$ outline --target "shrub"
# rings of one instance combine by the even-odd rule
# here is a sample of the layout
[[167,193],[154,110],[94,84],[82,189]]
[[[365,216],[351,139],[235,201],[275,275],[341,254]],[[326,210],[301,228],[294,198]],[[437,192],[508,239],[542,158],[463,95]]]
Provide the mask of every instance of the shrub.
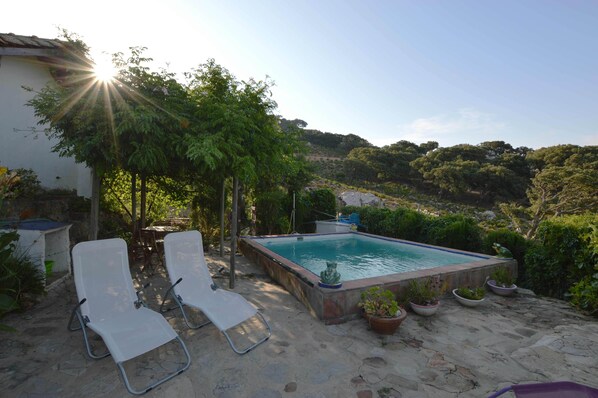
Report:
[[392,212],[388,209],[385,208],[363,207],[348,206],[341,209],[344,214],[350,214],[354,212],[359,213],[360,217],[361,223],[367,227],[367,232],[378,235],[387,236],[391,236],[387,228],[385,221]]
[[329,189],[325,188],[326,189],[317,189],[309,192],[309,199],[311,206],[312,220],[321,220],[330,219],[331,217],[336,215],[336,197],[333,191]]
[[450,215],[431,219],[425,230],[426,243],[458,249],[476,252],[481,250],[481,235],[482,231],[473,218],[462,216],[464,215]]
[[595,265],[598,259],[598,240],[597,235],[598,215],[580,215],[555,218],[542,222],[538,229],[535,243],[526,251],[525,262],[529,287],[537,293],[562,299],[572,286],[595,273]]
[[422,241],[422,232],[427,218],[422,214],[410,209],[404,208],[398,208],[389,214],[382,222],[383,230],[387,232],[391,236],[395,238],[404,239],[414,241]]
[[591,315],[598,316],[598,272],[590,277],[588,276],[572,286],[570,290],[571,298],[571,304],[580,310]]
[[498,243],[502,246],[510,250],[513,255],[513,258],[517,260],[518,266],[518,283],[523,286],[527,286],[524,257],[528,247],[528,241],[521,235],[505,228],[502,228],[497,230],[489,232],[484,238],[482,244],[482,252],[487,254],[496,255],[496,251],[492,247],[493,243]]
[[26,307],[27,301],[32,299],[33,295],[45,294],[44,275],[32,262],[27,256],[15,254],[18,237],[17,232],[0,233],[0,317],[6,313],[17,309]]

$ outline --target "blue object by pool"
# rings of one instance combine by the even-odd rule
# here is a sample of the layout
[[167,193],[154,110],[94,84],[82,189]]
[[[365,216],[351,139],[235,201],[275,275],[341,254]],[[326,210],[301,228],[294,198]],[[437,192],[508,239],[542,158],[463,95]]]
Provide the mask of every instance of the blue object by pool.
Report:
[[468,263],[489,257],[473,255],[427,246],[350,233],[342,234],[304,236],[302,240],[292,237],[269,238],[259,242],[264,246],[277,254],[290,260],[317,275],[326,268],[326,261],[336,261],[343,281],[347,281],[437,267],[454,264]]

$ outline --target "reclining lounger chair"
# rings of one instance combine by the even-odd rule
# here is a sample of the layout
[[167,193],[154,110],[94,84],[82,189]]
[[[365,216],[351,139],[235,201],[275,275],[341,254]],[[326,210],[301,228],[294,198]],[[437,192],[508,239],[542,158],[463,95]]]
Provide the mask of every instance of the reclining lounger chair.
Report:
[[[189,353],[184,343],[162,315],[145,307],[134,289],[129,268],[127,249],[126,243],[121,239],[107,239],[79,243],[72,250],[74,277],[79,303],[72,312],[68,327],[70,331],[82,329],[86,349],[90,357],[97,359],[111,355],[116,363],[129,392],[136,395],[143,394],[188,369],[191,361]],[[175,339],[178,340],[186,356],[186,364],[180,368],[140,390],[136,390],[131,386],[123,365],[125,361],[135,358],[167,343]],[[87,326],[101,337],[108,348],[108,352],[99,355],[94,353],[88,340]],[[73,327],[72,323],[76,315],[81,327]]]
[[[165,263],[172,285],[166,293],[160,311],[165,312],[176,308],[164,308],[165,302],[170,296],[181,311],[187,326],[193,329],[199,328],[211,322],[224,334],[233,350],[239,354],[245,354],[272,336],[270,326],[261,313],[243,297],[237,293],[218,288],[213,282],[206,263],[203,250],[201,234],[198,230],[166,234],[164,242]],[[227,332],[231,328],[248,320],[258,314],[267,329],[265,336],[246,348],[237,348]],[[210,320],[199,325],[195,325],[190,322],[184,306],[189,306],[201,311]]]

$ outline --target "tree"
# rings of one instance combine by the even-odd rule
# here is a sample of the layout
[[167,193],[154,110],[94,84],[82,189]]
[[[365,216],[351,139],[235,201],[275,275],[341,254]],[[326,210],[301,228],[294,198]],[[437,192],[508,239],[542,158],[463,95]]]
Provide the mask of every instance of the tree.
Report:
[[[131,55],[126,59],[121,53],[113,55],[113,61],[120,71],[113,81],[101,81],[94,76],[92,63],[89,59],[87,45],[66,36],[71,48],[77,49],[78,68],[72,63],[67,73],[61,73],[59,84],[49,84],[27,103],[34,108],[40,124],[48,124],[47,135],[56,139],[57,143],[53,149],[62,156],[71,156],[92,169],[97,181],[94,185],[95,197],[99,196],[99,183],[105,173],[119,169],[129,171],[133,176],[141,174],[143,188],[148,175],[171,175],[170,168],[176,163],[172,144],[179,141],[174,136],[180,136],[184,118],[181,113],[184,109],[185,93],[172,74],[165,71],[151,72],[145,64],[152,60],[142,56],[144,48],[131,48]],[[145,200],[142,200],[142,225],[144,221]],[[136,212],[132,211],[133,222]],[[143,189],[142,198],[146,197]]]
[[246,189],[255,189],[259,187],[272,187],[267,183],[278,184],[285,173],[296,169],[295,154],[297,148],[292,134],[284,134],[280,128],[278,119],[275,115],[276,104],[271,97],[271,82],[250,80],[246,82],[240,82],[225,68],[210,60],[187,75],[189,82],[189,94],[194,104],[191,127],[185,132],[183,140],[185,145],[180,147],[181,155],[189,162],[188,170],[194,170],[196,176],[211,181],[233,178],[233,189],[231,277],[230,285],[234,287],[234,259],[237,218],[236,187],[240,181]]
[[566,166],[562,167],[553,166],[540,171],[532,180],[532,184],[527,194],[530,204],[527,208],[513,204],[502,204],[501,208],[511,219],[518,228],[519,232],[524,233],[527,238],[533,238],[540,223],[547,218],[570,214],[580,214],[598,211],[598,168],[581,168]]

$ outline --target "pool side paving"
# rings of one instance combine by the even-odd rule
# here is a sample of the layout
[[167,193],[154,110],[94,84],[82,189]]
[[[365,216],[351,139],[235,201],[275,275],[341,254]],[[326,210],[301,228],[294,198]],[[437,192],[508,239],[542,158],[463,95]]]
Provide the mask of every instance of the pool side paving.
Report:
[[[146,394],[145,397],[234,397],[265,398],[278,397],[309,398],[336,397],[484,397],[509,384],[569,380],[598,388],[598,320],[580,315],[562,301],[537,297],[523,289],[515,297],[500,297],[488,292],[486,301],[480,308],[464,308],[448,295],[442,298],[440,311],[429,319],[411,313],[393,336],[381,336],[369,331],[363,318],[328,326],[312,316],[304,305],[268,276],[265,271],[242,256],[237,256],[238,279],[235,290],[260,308],[272,327],[272,338],[244,356],[237,355],[230,348],[224,336],[212,324],[197,330],[188,330],[177,313],[167,313],[167,318],[189,348],[193,360],[189,370]],[[66,324],[77,299],[72,278],[67,278],[55,284],[39,304],[23,313],[10,314],[0,321],[17,329],[14,333],[0,332],[0,397],[129,397],[112,358],[93,360],[86,356],[81,333],[67,331]],[[126,366],[132,371],[132,382],[141,384],[176,365],[180,358],[174,346],[166,346]],[[151,276],[135,267],[131,268],[137,284],[152,283],[144,294],[150,308],[157,310],[168,283],[163,267]],[[217,256],[208,254],[207,261],[215,281],[221,288],[228,288],[227,262]],[[101,340],[92,339],[101,350]]]

